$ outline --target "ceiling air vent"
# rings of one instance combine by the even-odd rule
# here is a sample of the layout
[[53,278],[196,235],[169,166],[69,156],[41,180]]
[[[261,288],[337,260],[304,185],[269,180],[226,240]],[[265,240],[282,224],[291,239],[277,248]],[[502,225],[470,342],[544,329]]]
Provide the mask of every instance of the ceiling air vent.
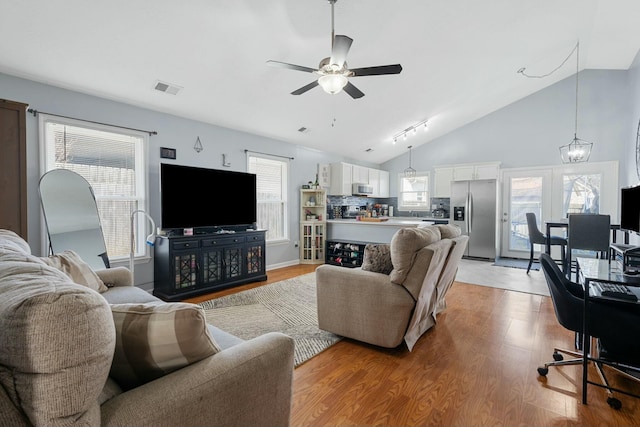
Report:
[[174,95],[176,95],[182,88],[182,87],[168,83],[159,81],[156,81],[154,88],[156,90]]

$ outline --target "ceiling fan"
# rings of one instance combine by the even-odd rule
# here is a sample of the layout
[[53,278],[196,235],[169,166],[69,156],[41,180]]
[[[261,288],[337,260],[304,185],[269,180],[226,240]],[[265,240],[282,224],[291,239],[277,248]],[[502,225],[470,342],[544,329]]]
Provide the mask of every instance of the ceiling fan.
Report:
[[271,66],[306,72],[320,74],[318,79],[292,92],[291,95],[300,95],[319,85],[329,94],[336,94],[343,90],[353,98],[355,99],[363,97],[364,93],[354,86],[348,79],[352,77],[392,74],[399,74],[402,70],[402,66],[399,64],[367,67],[354,69],[349,69],[346,62],[346,57],[353,41],[354,40],[344,35],[334,35],[334,6],[337,0],[327,0],[331,5],[331,13],[332,29],[331,33],[332,45],[331,56],[321,60],[317,69],[271,60],[266,63]]

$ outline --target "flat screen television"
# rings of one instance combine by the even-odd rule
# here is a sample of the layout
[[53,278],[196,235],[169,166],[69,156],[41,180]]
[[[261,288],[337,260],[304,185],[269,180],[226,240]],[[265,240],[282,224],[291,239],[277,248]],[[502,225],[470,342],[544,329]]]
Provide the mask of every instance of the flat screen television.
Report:
[[640,233],[640,185],[636,186],[622,188],[620,202],[621,228],[624,230]]
[[249,173],[160,163],[161,219],[163,229],[205,228],[233,226],[251,228],[257,219],[256,206],[256,175]]

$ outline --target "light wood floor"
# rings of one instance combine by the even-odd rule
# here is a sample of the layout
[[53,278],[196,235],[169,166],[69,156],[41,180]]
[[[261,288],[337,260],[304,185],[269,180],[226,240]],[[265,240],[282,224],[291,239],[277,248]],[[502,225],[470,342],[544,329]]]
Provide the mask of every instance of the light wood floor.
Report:
[[[617,394],[622,403],[621,411],[608,407],[605,390],[589,385],[587,406],[581,403],[581,368],[577,366],[551,367],[546,379],[539,377],[535,369],[545,361],[550,361],[554,346],[571,349],[574,335],[557,324],[550,297],[455,282],[447,296],[448,310],[439,316],[437,325],[421,337],[411,353],[403,347],[388,350],[345,339],[295,369],[291,423],[295,426],[482,426],[486,425],[567,426],[640,426],[640,400]],[[268,271],[268,280],[189,300],[197,302],[314,271],[315,266],[302,265]],[[640,385],[612,374],[611,379],[618,385],[640,393]],[[590,370],[590,379],[597,380],[596,370]]]

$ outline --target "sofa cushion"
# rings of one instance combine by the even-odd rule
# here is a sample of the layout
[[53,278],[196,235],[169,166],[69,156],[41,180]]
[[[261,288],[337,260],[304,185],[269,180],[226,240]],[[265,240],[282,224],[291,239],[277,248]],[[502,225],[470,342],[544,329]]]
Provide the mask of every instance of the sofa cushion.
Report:
[[417,251],[441,239],[440,229],[433,225],[422,228],[402,228],[396,232],[392,238],[390,246],[391,248],[391,257],[393,265],[393,270],[390,274],[391,281],[397,284],[403,283],[412,264]]
[[388,275],[393,269],[393,264],[391,260],[390,244],[370,244],[365,245],[364,255],[363,257],[362,270],[380,273]]
[[73,283],[64,273],[47,265],[36,256],[0,248],[0,383],[13,403],[29,420],[32,425],[60,426],[69,424],[71,419],[79,425],[100,425],[100,413],[97,401],[108,375],[115,345],[115,332],[108,304],[98,293],[86,287]]
[[451,224],[436,224],[435,226],[440,230],[441,238],[443,239],[447,238],[451,239],[460,236],[462,233],[461,229],[459,226]]
[[56,268],[66,274],[73,282],[90,288],[101,293],[107,291],[107,287],[100,278],[87,263],[85,263],[77,253],[71,250],[68,250],[61,253],[40,259],[50,266]]
[[217,353],[220,348],[210,333],[205,320],[204,310],[195,304],[178,303],[152,302],[140,304],[112,304],[111,309],[116,329],[116,347],[111,371],[111,375],[123,389],[127,390],[155,379]]

